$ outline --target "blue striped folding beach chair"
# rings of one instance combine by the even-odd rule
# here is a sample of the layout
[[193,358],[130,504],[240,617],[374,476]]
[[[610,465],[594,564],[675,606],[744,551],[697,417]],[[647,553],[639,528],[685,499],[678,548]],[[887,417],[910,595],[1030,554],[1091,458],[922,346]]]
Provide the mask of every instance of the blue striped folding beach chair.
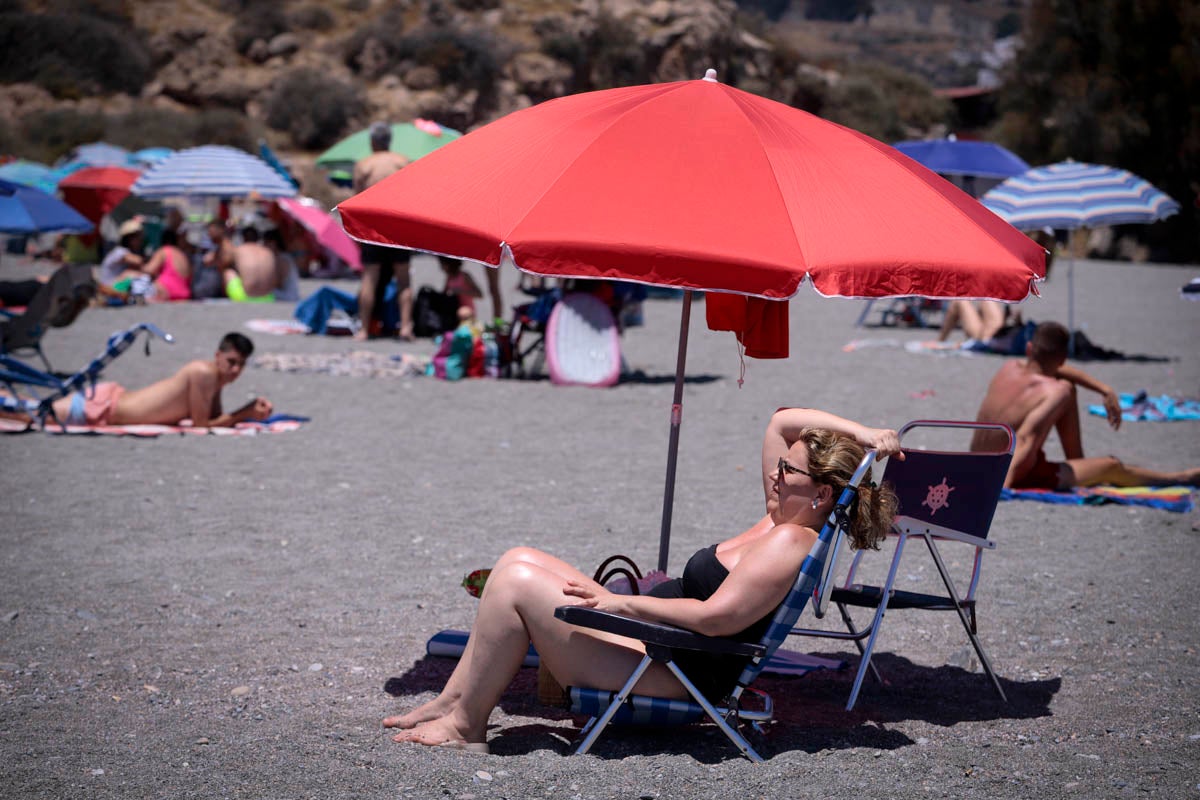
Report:
[[[749,688],[763,666],[789,634],[810,598],[822,603],[833,560],[826,555],[836,552],[849,521],[848,515],[860,483],[875,457],[874,450],[867,453],[839,498],[810,553],[802,564],[796,580],[760,641],[752,643],[725,638],[703,636],[681,628],[579,606],[557,607],[554,616],[572,624],[640,639],[646,646],[646,655],[618,692],[581,687],[568,687],[572,712],[592,717],[582,730],[574,753],[586,753],[609,723],[664,725],[696,722],[708,717],[746,757],[757,763],[763,760],[737,728],[743,720],[758,725],[773,718],[773,702],[768,694]],[[710,703],[674,662],[672,648],[744,656],[750,659],[730,696],[718,704]],[[654,662],[664,663],[685,687],[691,700],[672,700],[632,694],[632,690],[646,669]],[[742,695],[748,691],[757,696],[763,707],[753,710],[741,708]]]
[[151,323],[141,323],[126,330],[113,333],[108,339],[104,351],[82,369],[66,378],[60,378],[49,372],[38,370],[10,356],[0,356],[0,383],[8,389],[9,395],[0,395],[0,409],[10,412],[23,413],[32,417],[38,428],[44,428],[47,416],[65,428],[65,423],[57,419],[52,406],[55,401],[77,391],[87,391],[93,387],[104,368],[133,344],[139,333],[146,331],[145,351],[148,356],[150,340],[155,336],[173,344],[174,338]]
[[[899,431],[901,438],[914,428],[939,428],[998,431],[1007,434],[1007,447],[993,451],[904,449],[905,460],[889,459],[882,479],[894,488],[900,504],[889,535],[897,544],[883,585],[864,585],[855,578],[865,551],[857,552],[845,580],[828,594],[838,608],[847,631],[795,629],[792,634],[853,641],[862,656],[846,708],[853,709],[868,669],[881,684],[882,679],[871,659],[886,611],[893,609],[913,609],[935,611],[955,611],[982,666],[1002,700],[1008,700],[978,637],[976,603],[983,553],[997,545],[987,537],[1013,453],[1014,437],[1010,426],[993,423],[919,420],[908,423]],[[896,588],[900,562],[909,538],[923,540],[933,560],[945,592],[929,593]],[[959,591],[939,550],[939,542],[960,542],[974,548],[973,566],[965,594]],[[858,629],[849,612],[850,606],[875,610],[869,624]]]

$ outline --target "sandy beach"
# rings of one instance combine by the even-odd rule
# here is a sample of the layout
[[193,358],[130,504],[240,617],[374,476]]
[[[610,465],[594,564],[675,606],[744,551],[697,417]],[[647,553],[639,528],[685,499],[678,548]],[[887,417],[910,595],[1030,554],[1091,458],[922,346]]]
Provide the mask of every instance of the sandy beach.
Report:
[[[1059,797],[1195,797],[1200,790],[1199,513],[1177,514],[1148,508],[1001,503],[991,530],[998,547],[985,558],[979,612],[982,638],[1010,699],[1003,704],[975,665],[955,615],[889,613],[876,657],[889,685],[868,682],[854,712],[843,711],[854,669],[759,681],[778,703],[777,721],[753,741],[769,759],[759,766],[742,759],[712,726],[670,731],[611,730],[586,757],[567,756],[580,720],[536,703],[534,670],[524,670],[492,717],[490,757],[393,744],[379,719],[432,697],[454,662],[425,656],[425,642],[440,629],[469,627],[477,604],[458,583],[515,544],[544,548],[588,570],[616,551],[652,565],[656,558],[680,303],[649,300],[645,326],[628,331],[621,344],[638,378],[601,391],[526,381],[338,377],[250,368],[226,393],[227,408],[263,394],[282,412],[312,417],[299,431],[252,437],[73,437],[31,433],[0,437],[3,519],[0,550],[0,796],[16,798],[358,798]],[[897,427],[915,418],[971,418],[1000,356],[910,353],[903,344],[933,338],[932,330],[853,327],[864,301],[823,299],[806,286],[791,304],[791,358],[747,362],[743,387],[733,335],[707,331],[701,302],[692,315],[670,568],[677,573],[694,550],[742,530],[763,513],[758,449],[766,419],[780,405],[818,406],[872,425]],[[1200,397],[1200,304],[1180,300],[1179,290],[1200,268],[1079,261],[1076,270],[1076,321],[1098,345],[1152,358],[1082,364],[1117,390]],[[290,318],[293,307],[197,303],[87,310],[70,328],[48,332],[44,350],[57,370],[77,369],[100,350],[108,333],[147,320],[173,333],[178,343],[134,348],[108,367],[106,378],[139,387],[212,352],[221,335],[256,317]],[[1086,452],[1169,469],[1200,464],[1200,422],[1128,423],[1114,433],[1099,416],[1083,418]],[[250,334],[261,353],[432,352],[432,344]],[[1058,261],[1051,281],[1021,307],[1027,319],[1066,321],[1066,262]],[[910,587],[932,589],[936,574],[922,547],[912,547],[900,572]],[[788,646],[858,663],[850,643],[803,639]],[[0,279],[47,269],[4,254]],[[413,271],[416,284],[442,285],[436,263],[422,260]],[[952,566],[968,568],[969,553],[947,547]],[[502,281],[514,303],[516,274]]]

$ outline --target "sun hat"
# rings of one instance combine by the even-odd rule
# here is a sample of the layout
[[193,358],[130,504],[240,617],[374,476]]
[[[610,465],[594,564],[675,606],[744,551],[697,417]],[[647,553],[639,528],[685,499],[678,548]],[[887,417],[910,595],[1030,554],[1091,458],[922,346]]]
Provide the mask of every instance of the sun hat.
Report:
[[143,231],[143,225],[141,220],[135,217],[128,220],[121,224],[118,230],[118,236],[121,238],[135,233],[139,233]]

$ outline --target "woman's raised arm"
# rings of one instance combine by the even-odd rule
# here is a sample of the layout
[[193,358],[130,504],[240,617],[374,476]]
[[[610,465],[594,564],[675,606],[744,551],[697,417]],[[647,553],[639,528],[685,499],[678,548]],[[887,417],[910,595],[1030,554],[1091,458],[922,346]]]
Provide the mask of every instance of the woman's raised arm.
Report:
[[769,495],[778,461],[799,438],[801,431],[807,428],[826,429],[849,436],[864,447],[877,450],[877,460],[895,454],[903,461],[898,434],[892,429],[875,429],[821,410],[806,408],[780,408],[773,414],[765,432],[762,450],[762,461],[764,496]]

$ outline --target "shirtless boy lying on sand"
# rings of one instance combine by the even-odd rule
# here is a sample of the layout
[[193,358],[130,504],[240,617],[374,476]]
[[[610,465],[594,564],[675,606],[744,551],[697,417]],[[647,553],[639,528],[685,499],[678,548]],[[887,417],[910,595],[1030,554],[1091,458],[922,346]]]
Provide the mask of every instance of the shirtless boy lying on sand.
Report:
[[[1063,490],[1073,487],[1103,484],[1122,486],[1200,485],[1200,467],[1171,473],[1126,465],[1113,456],[1084,458],[1076,386],[1082,386],[1102,395],[1109,423],[1115,431],[1120,426],[1121,413],[1117,397],[1113,390],[1084,371],[1065,365],[1069,334],[1059,323],[1047,322],[1039,325],[1026,348],[1026,359],[1006,362],[993,378],[977,415],[977,421],[1009,424],[1016,433],[1015,451],[1005,482],[1007,488]],[[985,451],[1005,447],[1004,433],[980,430],[973,435],[972,450]],[[1057,431],[1066,458],[1064,462],[1050,462],[1045,458],[1044,445],[1052,428]]]
[[182,367],[173,375],[144,388],[128,391],[116,383],[104,382],[96,384],[93,391],[77,392],[54,402],[53,409],[59,420],[72,425],[175,424],[190,418],[194,427],[230,427],[241,421],[266,419],[272,413],[272,404],[264,398],[258,397],[232,413],[223,413],[220,395],[223,388],[238,378],[253,350],[253,343],[241,333],[231,332],[223,337],[212,361],[195,360]]

